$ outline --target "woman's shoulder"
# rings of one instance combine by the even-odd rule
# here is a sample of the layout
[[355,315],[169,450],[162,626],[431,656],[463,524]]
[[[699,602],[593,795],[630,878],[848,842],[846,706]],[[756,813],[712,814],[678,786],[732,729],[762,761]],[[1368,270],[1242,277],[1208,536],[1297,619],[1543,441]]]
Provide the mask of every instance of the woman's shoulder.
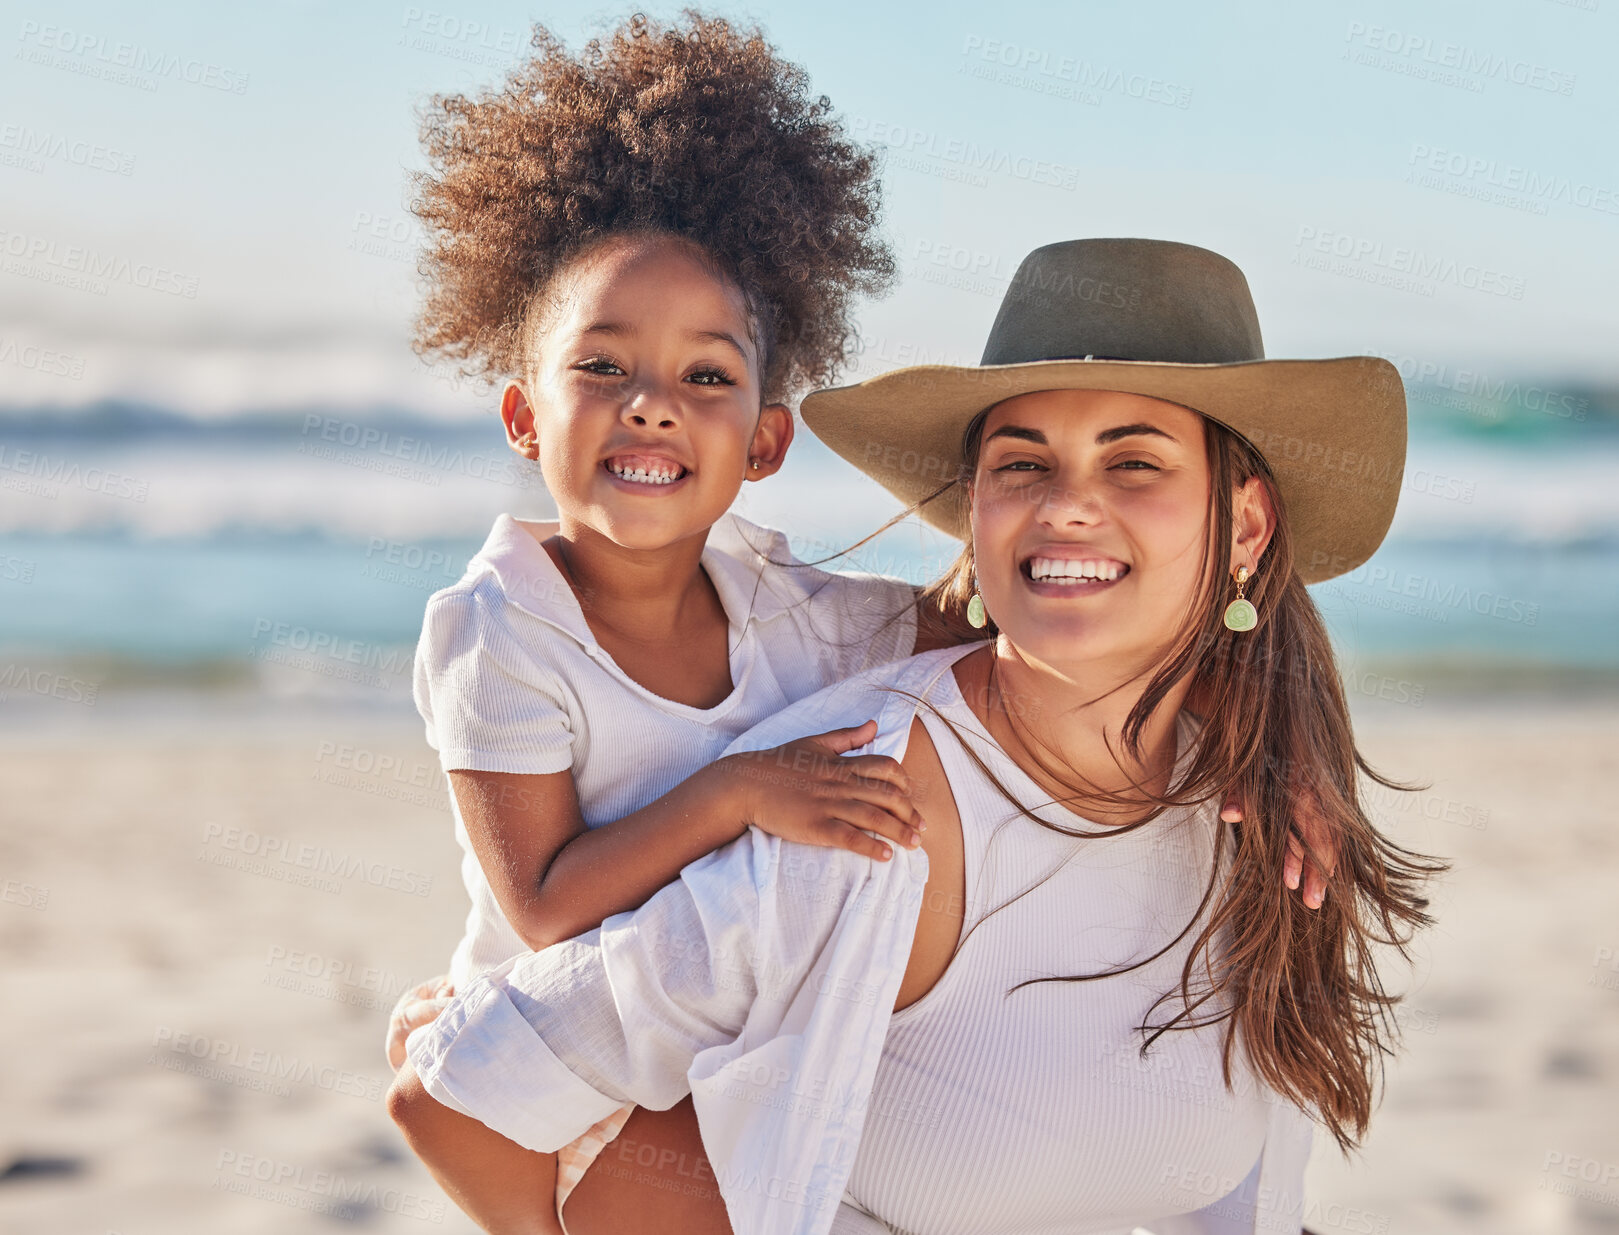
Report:
[[879,665],[833,684],[786,707],[739,736],[727,749],[728,754],[768,749],[810,735],[838,728],[856,727],[870,719],[878,722],[878,737],[860,753],[892,754],[902,750],[920,699],[927,698],[955,662],[978,645],[965,645],[935,650]]

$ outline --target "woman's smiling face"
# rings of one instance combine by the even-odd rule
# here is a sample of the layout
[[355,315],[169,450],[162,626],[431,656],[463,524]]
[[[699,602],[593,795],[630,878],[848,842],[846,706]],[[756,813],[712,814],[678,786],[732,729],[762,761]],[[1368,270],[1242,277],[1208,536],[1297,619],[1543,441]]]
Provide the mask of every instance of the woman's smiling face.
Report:
[[987,610],[1003,634],[1026,655],[1054,667],[1102,662],[1126,675],[1155,663],[1166,652],[1198,590],[1202,549],[1207,533],[1209,478],[1203,418],[1182,406],[1118,391],[1058,391],[1020,395],[992,407],[985,421],[971,491],[973,549],[979,589]]

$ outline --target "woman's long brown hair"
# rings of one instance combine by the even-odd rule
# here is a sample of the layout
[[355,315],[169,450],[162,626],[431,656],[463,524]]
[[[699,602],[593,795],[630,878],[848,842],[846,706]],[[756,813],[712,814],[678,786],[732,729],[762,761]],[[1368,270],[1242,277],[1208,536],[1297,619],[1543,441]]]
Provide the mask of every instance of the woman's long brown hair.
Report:
[[[1432,923],[1422,885],[1449,864],[1400,846],[1378,832],[1362,805],[1356,772],[1392,790],[1415,791],[1376,772],[1357,750],[1336,660],[1320,615],[1293,565],[1293,547],[1282,497],[1261,455],[1234,432],[1204,417],[1210,493],[1200,584],[1177,633],[1127,718],[1119,738],[1132,766],[1143,766],[1141,740],[1150,718],[1174,686],[1190,675],[1187,707],[1204,719],[1187,771],[1172,793],[1156,794],[1141,786],[1119,794],[1073,780],[1073,771],[1039,758],[1037,737],[1019,734],[1050,780],[1074,789],[1064,806],[1155,807],[1145,818],[1098,833],[1073,830],[1038,818],[1007,789],[953,724],[956,739],[1020,814],[1049,829],[1086,837],[1112,836],[1147,824],[1165,808],[1196,806],[1235,795],[1244,805],[1244,821],[1221,826],[1204,901],[1182,932],[1151,957],[1105,972],[1024,982],[1094,981],[1140,968],[1197,930],[1177,988],[1158,998],[1143,1024],[1143,1055],[1161,1034],[1225,1022],[1222,1071],[1228,1088],[1239,1033],[1253,1074],[1325,1126],[1345,1152],[1363,1139],[1397,1031],[1391,1012],[1400,997],[1386,992],[1376,968],[1379,950],[1390,949],[1405,960],[1414,931]],[[1272,539],[1246,590],[1260,621],[1244,633],[1225,628],[1222,611],[1233,594],[1227,560],[1234,516],[1233,493],[1254,474],[1268,487],[1277,519]],[[1290,832],[1307,811],[1338,855],[1321,908],[1307,910],[1281,879]],[[994,624],[976,630],[965,621],[975,575],[970,539],[953,568],[919,597],[920,615],[960,643],[996,635]],[[909,514],[968,481],[975,469],[987,409],[969,424],[964,437],[962,475],[904,513]],[[1156,1024],[1152,1017],[1179,994],[1180,1009]]]

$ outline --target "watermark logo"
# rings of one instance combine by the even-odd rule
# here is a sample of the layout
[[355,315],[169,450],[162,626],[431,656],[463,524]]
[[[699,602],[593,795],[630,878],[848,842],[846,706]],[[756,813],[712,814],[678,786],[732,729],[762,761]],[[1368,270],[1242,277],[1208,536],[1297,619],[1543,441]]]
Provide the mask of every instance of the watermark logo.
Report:
[[245,94],[250,80],[249,74],[232,66],[72,27],[24,20],[18,38],[21,45],[14,57],[19,61],[94,78],[148,92],[156,92],[162,82],[169,81],[237,95]]
[[1597,948],[1592,961],[1592,972],[1587,984],[1614,991],[1619,991],[1619,951],[1612,947],[1604,946]]
[[0,229],[0,269],[8,274],[99,296],[108,296],[113,285],[119,284],[140,290],[196,300],[200,277],[123,254],[103,252],[97,249],[44,236]]
[[1002,176],[1029,184],[1071,191],[1078,190],[1080,171],[1078,167],[1012,152],[992,145],[983,145],[968,139],[949,136],[927,128],[858,115],[851,122],[851,132],[860,141],[876,144],[888,152],[888,165],[929,174],[978,187],[987,187],[991,175]]
[[290,1095],[293,1084],[356,1098],[373,1103],[380,1101],[389,1083],[378,1078],[242,1042],[180,1030],[168,1025],[156,1027],[146,1064],[208,1080],[281,1096]]
[[1192,88],[1148,73],[1117,67],[1054,51],[1051,47],[1022,44],[971,32],[965,37],[958,72],[973,78],[1087,106],[1101,106],[1106,97],[1124,98],[1148,104],[1184,110],[1191,104]]
[[1524,299],[1526,281],[1520,276],[1467,259],[1303,223],[1295,235],[1293,266],[1430,298],[1443,286],[1520,301]]
[[407,647],[373,643],[306,626],[259,617],[254,624],[248,658],[261,663],[279,665],[340,680],[387,690],[408,682],[414,663],[414,651]]
[[424,1221],[443,1222],[448,1201],[346,1175],[337,1171],[299,1164],[234,1149],[222,1149],[218,1155],[212,1189],[305,1210],[351,1223],[372,1214],[382,1213]]
[[0,882],[0,903],[37,911],[43,911],[48,907],[50,898],[50,888],[26,880],[11,878],[7,878]]
[[209,822],[204,825],[202,844],[196,860],[221,868],[235,870],[336,895],[341,894],[344,881],[356,881],[372,887],[425,898],[432,890],[432,876],[383,860],[230,825]]
[[544,488],[538,466],[516,458],[463,450],[457,447],[351,420],[311,413],[305,415],[296,454],[433,486],[441,486],[445,475],[453,474],[513,487]]
[[1578,78],[1565,70],[1467,44],[1352,20],[1346,29],[1344,58],[1355,64],[1481,94],[1487,81],[1566,96],[1572,95]]
[[12,337],[0,336],[0,365],[9,365],[25,371],[48,376],[64,377],[70,380],[82,380],[88,364],[84,358],[50,348],[24,342]]
[[86,681],[73,675],[46,668],[38,668],[11,662],[0,667],[0,702],[10,698],[32,696],[91,706],[97,703],[100,683]]
[[92,465],[88,466],[67,458],[32,449],[22,449],[0,441],[0,488],[52,501],[61,495],[62,490],[75,488],[121,500],[145,503],[149,494],[150,482],[110,468]]
[[1528,213],[1545,216],[1551,203],[1608,214],[1619,214],[1619,192],[1610,186],[1581,181],[1513,163],[1419,142],[1413,144],[1407,160],[1406,181],[1420,187]]
[[133,154],[84,139],[13,123],[0,126],[0,166],[10,166],[38,174],[43,173],[49,161],[127,177],[133,174],[135,162]]
[[400,995],[415,983],[405,977],[373,966],[280,945],[272,945],[268,950],[261,984],[275,989],[376,1011],[386,1011],[392,1008]]
[[499,27],[440,11],[412,6],[403,10],[399,46],[475,65],[508,66],[527,43],[525,32],[515,27]]
[[1585,422],[1591,404],[1585,396],[1499,375],[1475,368],[1368,348],[1363,354],[1379,356],[1394,364],[1406,386],[1408,398],[1444,409],[1460,411],[1492,422],[1499,421],[1517,409],[1551,418]]
[[1558,1150],[1547,1150],[1536,1188],[1585,1201],[1608,1206],[1619,1206],[1619,1164]]

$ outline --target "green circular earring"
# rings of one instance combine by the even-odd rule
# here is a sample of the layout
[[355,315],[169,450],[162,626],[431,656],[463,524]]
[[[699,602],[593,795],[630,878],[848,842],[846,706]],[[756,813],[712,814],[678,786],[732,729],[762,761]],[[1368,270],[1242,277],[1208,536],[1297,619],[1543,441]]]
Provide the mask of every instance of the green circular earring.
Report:
[[968,623],[975,629],[983,629],[987,624],[987,613],[975,581],[973,593],[968,603],[966,613]]
[[1227,628],[1234,631],[1248,631],[1257,625],[1257,611],[1251,602],[1243,597],[1244,586],[1250,572],[1245,565],[1240,565],[1236,570],[1237,596],[1226,608],[1224,614],[1224,623]]

